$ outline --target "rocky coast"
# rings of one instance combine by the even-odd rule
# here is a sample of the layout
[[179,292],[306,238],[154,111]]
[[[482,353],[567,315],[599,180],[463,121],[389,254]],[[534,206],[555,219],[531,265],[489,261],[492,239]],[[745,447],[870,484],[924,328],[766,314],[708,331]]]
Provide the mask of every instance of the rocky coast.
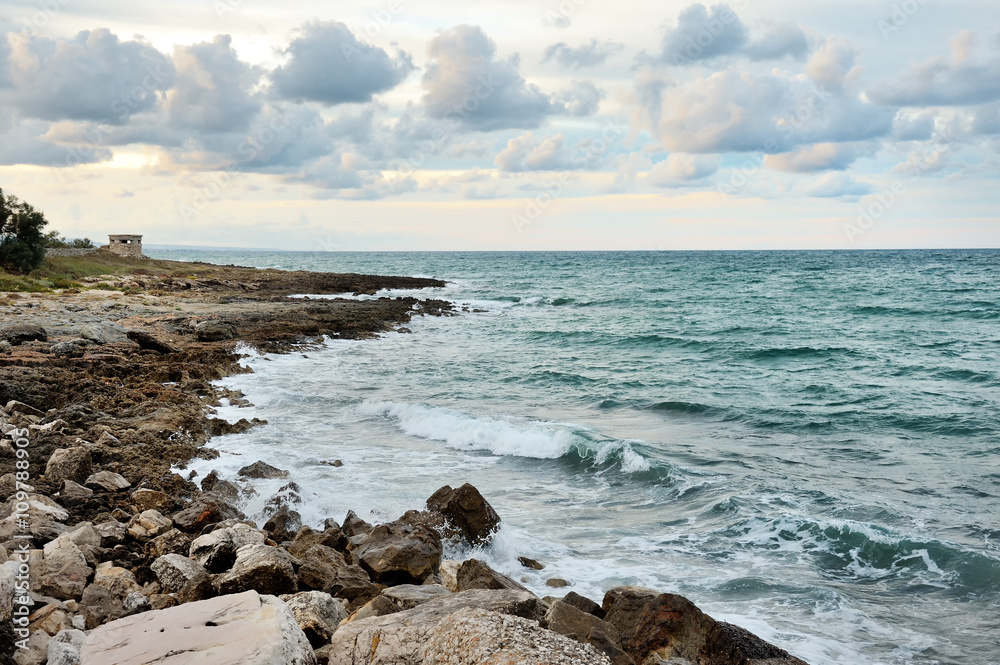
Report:
[[[214,459],[210,437],[267,425],[259,420],[231,423],[214,417],[214,407],[246,399],[212,382],[244,369],[239,352],[246,347],[276,353],[321,344],[326,337],[356,339],[403,332],[410,317],[456,315],[448,301],[415,298],[327,299],[289,298],[296,294],[375,294],[382,289],[415,289],[444,285],[431,279],[326,274],[131,260],[113,274],[90,275],[65,288],[42,293],[0,293],[0,542],[0,665],[276,664],[425,664],[802,665],[802,661],[739,627],[711,618],[682,596],[636,587],[615,587],[598,600],[568,595],[540,597],[478,560],[455,561],[443,558],[446,541],[487,547],[502,519],[475,487],[456,480],[392,522],[373,525],[351,512],[344,520],[304,525],[295,505],[296,484],[287,471],[259,462],[243,467],[235,479],[184,473],[190,459]],[[240,511],[241,499],[256,478],[288,478],[265,524],[255,524]],[[545,565],[525,558],[524,566]]]

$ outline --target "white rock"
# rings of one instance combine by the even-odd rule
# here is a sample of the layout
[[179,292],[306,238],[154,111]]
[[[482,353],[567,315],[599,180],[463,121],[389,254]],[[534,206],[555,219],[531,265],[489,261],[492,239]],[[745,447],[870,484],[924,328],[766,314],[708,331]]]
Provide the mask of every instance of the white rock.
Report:
[[80,665],[80,650],[86,636],[80,629],[68,629],[60,632],[49,641],[47,649],[48,660],[47,665]]

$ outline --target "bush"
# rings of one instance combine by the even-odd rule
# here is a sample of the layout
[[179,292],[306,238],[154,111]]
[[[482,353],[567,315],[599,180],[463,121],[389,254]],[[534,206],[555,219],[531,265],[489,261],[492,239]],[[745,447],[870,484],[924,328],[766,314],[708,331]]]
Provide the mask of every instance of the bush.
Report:
[[88,238],[82,238],[68,239],[59,235],[59,231],[52,231],[44,236],[45,240],[45,247],[51,249],[62,249],[66,248],[73,249],[91,249],[96,247],[92,241]]
[[41,231],[48,223],[42,212],[36,210],[29,204],[18,199],[14,196],[4,194],[0,188],[0,267],[10,272],[25,274],[41,265],[45,257],[45,237]]

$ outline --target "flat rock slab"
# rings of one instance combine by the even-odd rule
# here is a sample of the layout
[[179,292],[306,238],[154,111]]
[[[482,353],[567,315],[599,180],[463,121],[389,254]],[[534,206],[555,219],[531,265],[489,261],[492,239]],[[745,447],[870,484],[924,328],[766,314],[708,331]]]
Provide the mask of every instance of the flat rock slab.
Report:
[[272,596],[260,596],[254,590],[157,611],[151,611],[118,620],[97,628],[87,638],[82,647],[80,665],[190,665],[315,665],[316,661],[312,648],[286,604]]

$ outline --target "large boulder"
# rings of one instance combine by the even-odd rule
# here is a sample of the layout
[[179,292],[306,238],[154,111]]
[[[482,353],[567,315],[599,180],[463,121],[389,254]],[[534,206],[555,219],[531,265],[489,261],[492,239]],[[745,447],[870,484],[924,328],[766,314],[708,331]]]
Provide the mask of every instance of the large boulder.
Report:
[[261,460],[242,468],[238,472],[238,476],[253,479],[279,479],[288,477],[289,472],[270,465],[262,461]]
[[186,508],[176,513],[172,517],[174,523],[179,529],[191,533],[201,532],[206,526],[233,519],[239,520],[245,517],[239,510],[220,498],[209,494],[202,494],[197,498]]
[[298,624],[313,647],[317,648],[329,643],[331,638],[341,622],[348,617],[347,602],[341,599],[335,599],[329,594],[319,591],[308,591],[300,593],[281,597],[292,611]]
[[92,475],[85,480],[84,486],[96,491],[115,492],[126,489],[131,486],[128,480],[119,474],[107,471],[101,471]]
[[102,345],[114,343],[124,342],[128,340],[125,329],[120,325],[110,322],[99,322],[91,324],[86,324],[81,327],[81,337],[98,345]]
[[662,594],[653,590],[636,587],[618,587],[606,592],[603,604],[606,622],[612,624],[620,632],[622,649],[639,664],[651,656],[664,660],[679,658],[705,665],[805,665],[802,661],[773,645],[738,627],[716,621],[704,613],[686,598],[673,594]]
[[177,349],[171,345],[156,338],[146,332],[134,330],[129,330],[126,334],[127,338],[139,345],[141,349],[154,351],[161,354],[167,354],[176,353]]
[[293,549],[292,554],[302,562],[298,572],[299,586],[303,589],[320,590],[347,601],[354,611],[379,594],[382,587],[373,583],[365,570],[359,566],[348,564],[340,552],[324,545],[313,545],[304,549]]
[[112,595],[123,600],[131,593],[140,591],[141,588],[132,572],[124,568],[116,566],[110,561],[96,565],[93,584],[106,588]]
[[595,649],[542,628],[536,622],[475,608],[464,608],[440,621],[429,634],[422,661],[423,665],[479,665],[485,663],[509,665],[531,665],[569,663],[576,665],[610,665],[610,661]]
[[80,665],[186,665],[193,662],[202,665],[316,665],[313,650],[288,606],[277,598],[249,591],[241,594],[220,597],[157,611],[150,611],[113,622],[94,630],[83,643]]
[[275,541],[280,542],[292,539],[298,530],[302,525],[302,518],[300,513],[294,510],[289,509],[288,505],[283,505],[274,512],[263,526],[264,530],[271,534]]
[[147,546],[147,554],[151,557],[159,557],[164,555],[173,553],[180,554],[185,554],[189,552],[192,542],[191,536],[174,528],[152,539]]
[[55,483],[62,483],[67,480],[82,484],[92,473],[92,457],[89,451],[80,445],[76,447],[57,449],[51,454],[45,469],[45,478]]
[[385,589],[353,614],[350,620],[354,621],[374,616],[382,616],[408,610],[422,604],[453,593],[443,586],[435,584],[426,584],[424,585],[401,585]]
[[35,325],[15,325],[5,327],[0,330],[0,338],[8,342],[13,345],[18,345],[32,341],[47,341],[47,333],[43,327]]
[[76,628],[59,631],[47,645],[47,665],[79,665],[80,650],[87,635]]
[[301,527],[295,535],[288,549],[291,554],[297,557],[314,545],[323,545],[341,551],[345,550],[348,542],[347,537],[336,523],[329,525],[323,532],[316,531],[307,526]]
[[267,535],[253,526],[243,522],[234,522],[226,526],[220,525],[210,532],[194,539],[191,543],[189,553],[191,557],[202,565],[211,573],[221,573],[230,569],[235,561],[237,551],[242,547],[253,544],[264,544],[267,539]]
[[456,573],[456,584],[458,592],[474,589],[501,589],[526,590],[526,588],[509,577],[492,569],[484,563],[476,559],[469,559],[461,564]]
[[195,334],[199,341],[207,342],[220,341],[235,339],[238,333],[234,325],[230,323],[216,319],[199,322],[194,326]]
[[622,650],[620,633],[614,626],[567,603],[558,600],[551,603],[545,617],[545,624],[548,629],[594,647],[600,652],[606,655],[613,665],[634,665],[634,660]]
[[38,564],[40,569],[37,573],[38,584],[37,589],[40,593],[62,600],[79,599],[83,593],[92,572],[82,551],[70,538],[60,537],[45,546],[42,559]]
[[150,568],[157,578],[163,591],[178,594],[178,599],[184,602],[200,600],[214,595],[214,587],[210,577],[203,567],[198,563],[178,554],[168,554],[158,558],[151,564]]
[[235,562],[231,570],[216,577],[214,581],[215,586],[220,594],[230,594],[253,590],[263,594],[276,595],[295,593],[298,589],[297,578],[295,573],[291,556],[283,549],[260,544],[245,545],[238,550]]
[[438,533],[426,527],[409,525],[401,522],[393,522],[375,527],[351,552],[352,559],[365,569],[375,581],[389,586],[407,583],[420,584],[429,576],[437,572],[442,558],[442,543]]
[[91,630],[105,623],[119,619],[126,615],[122,600],[114,596],[104,587],[92,584],[85,589],[80,600],[80,614],[83,618],[85,629]]
[[463,537],[473,545],[487,545],[499,527],[501,520],[493,508],[473,485],[467,483],[456,489],[445,486],[436,491],[426,502],[427,510],[442,514],[450,524],[457,528]]
[[506,615],[517,616],[536,622],[544,618],[545,603],[529,592],[509,591],[474,590],[440,597],[406,611],[343,623],[331,640],[330,665],[419,665],[423,662],[423,649],[433,630],[444,619],[464,608],[484,609]]

